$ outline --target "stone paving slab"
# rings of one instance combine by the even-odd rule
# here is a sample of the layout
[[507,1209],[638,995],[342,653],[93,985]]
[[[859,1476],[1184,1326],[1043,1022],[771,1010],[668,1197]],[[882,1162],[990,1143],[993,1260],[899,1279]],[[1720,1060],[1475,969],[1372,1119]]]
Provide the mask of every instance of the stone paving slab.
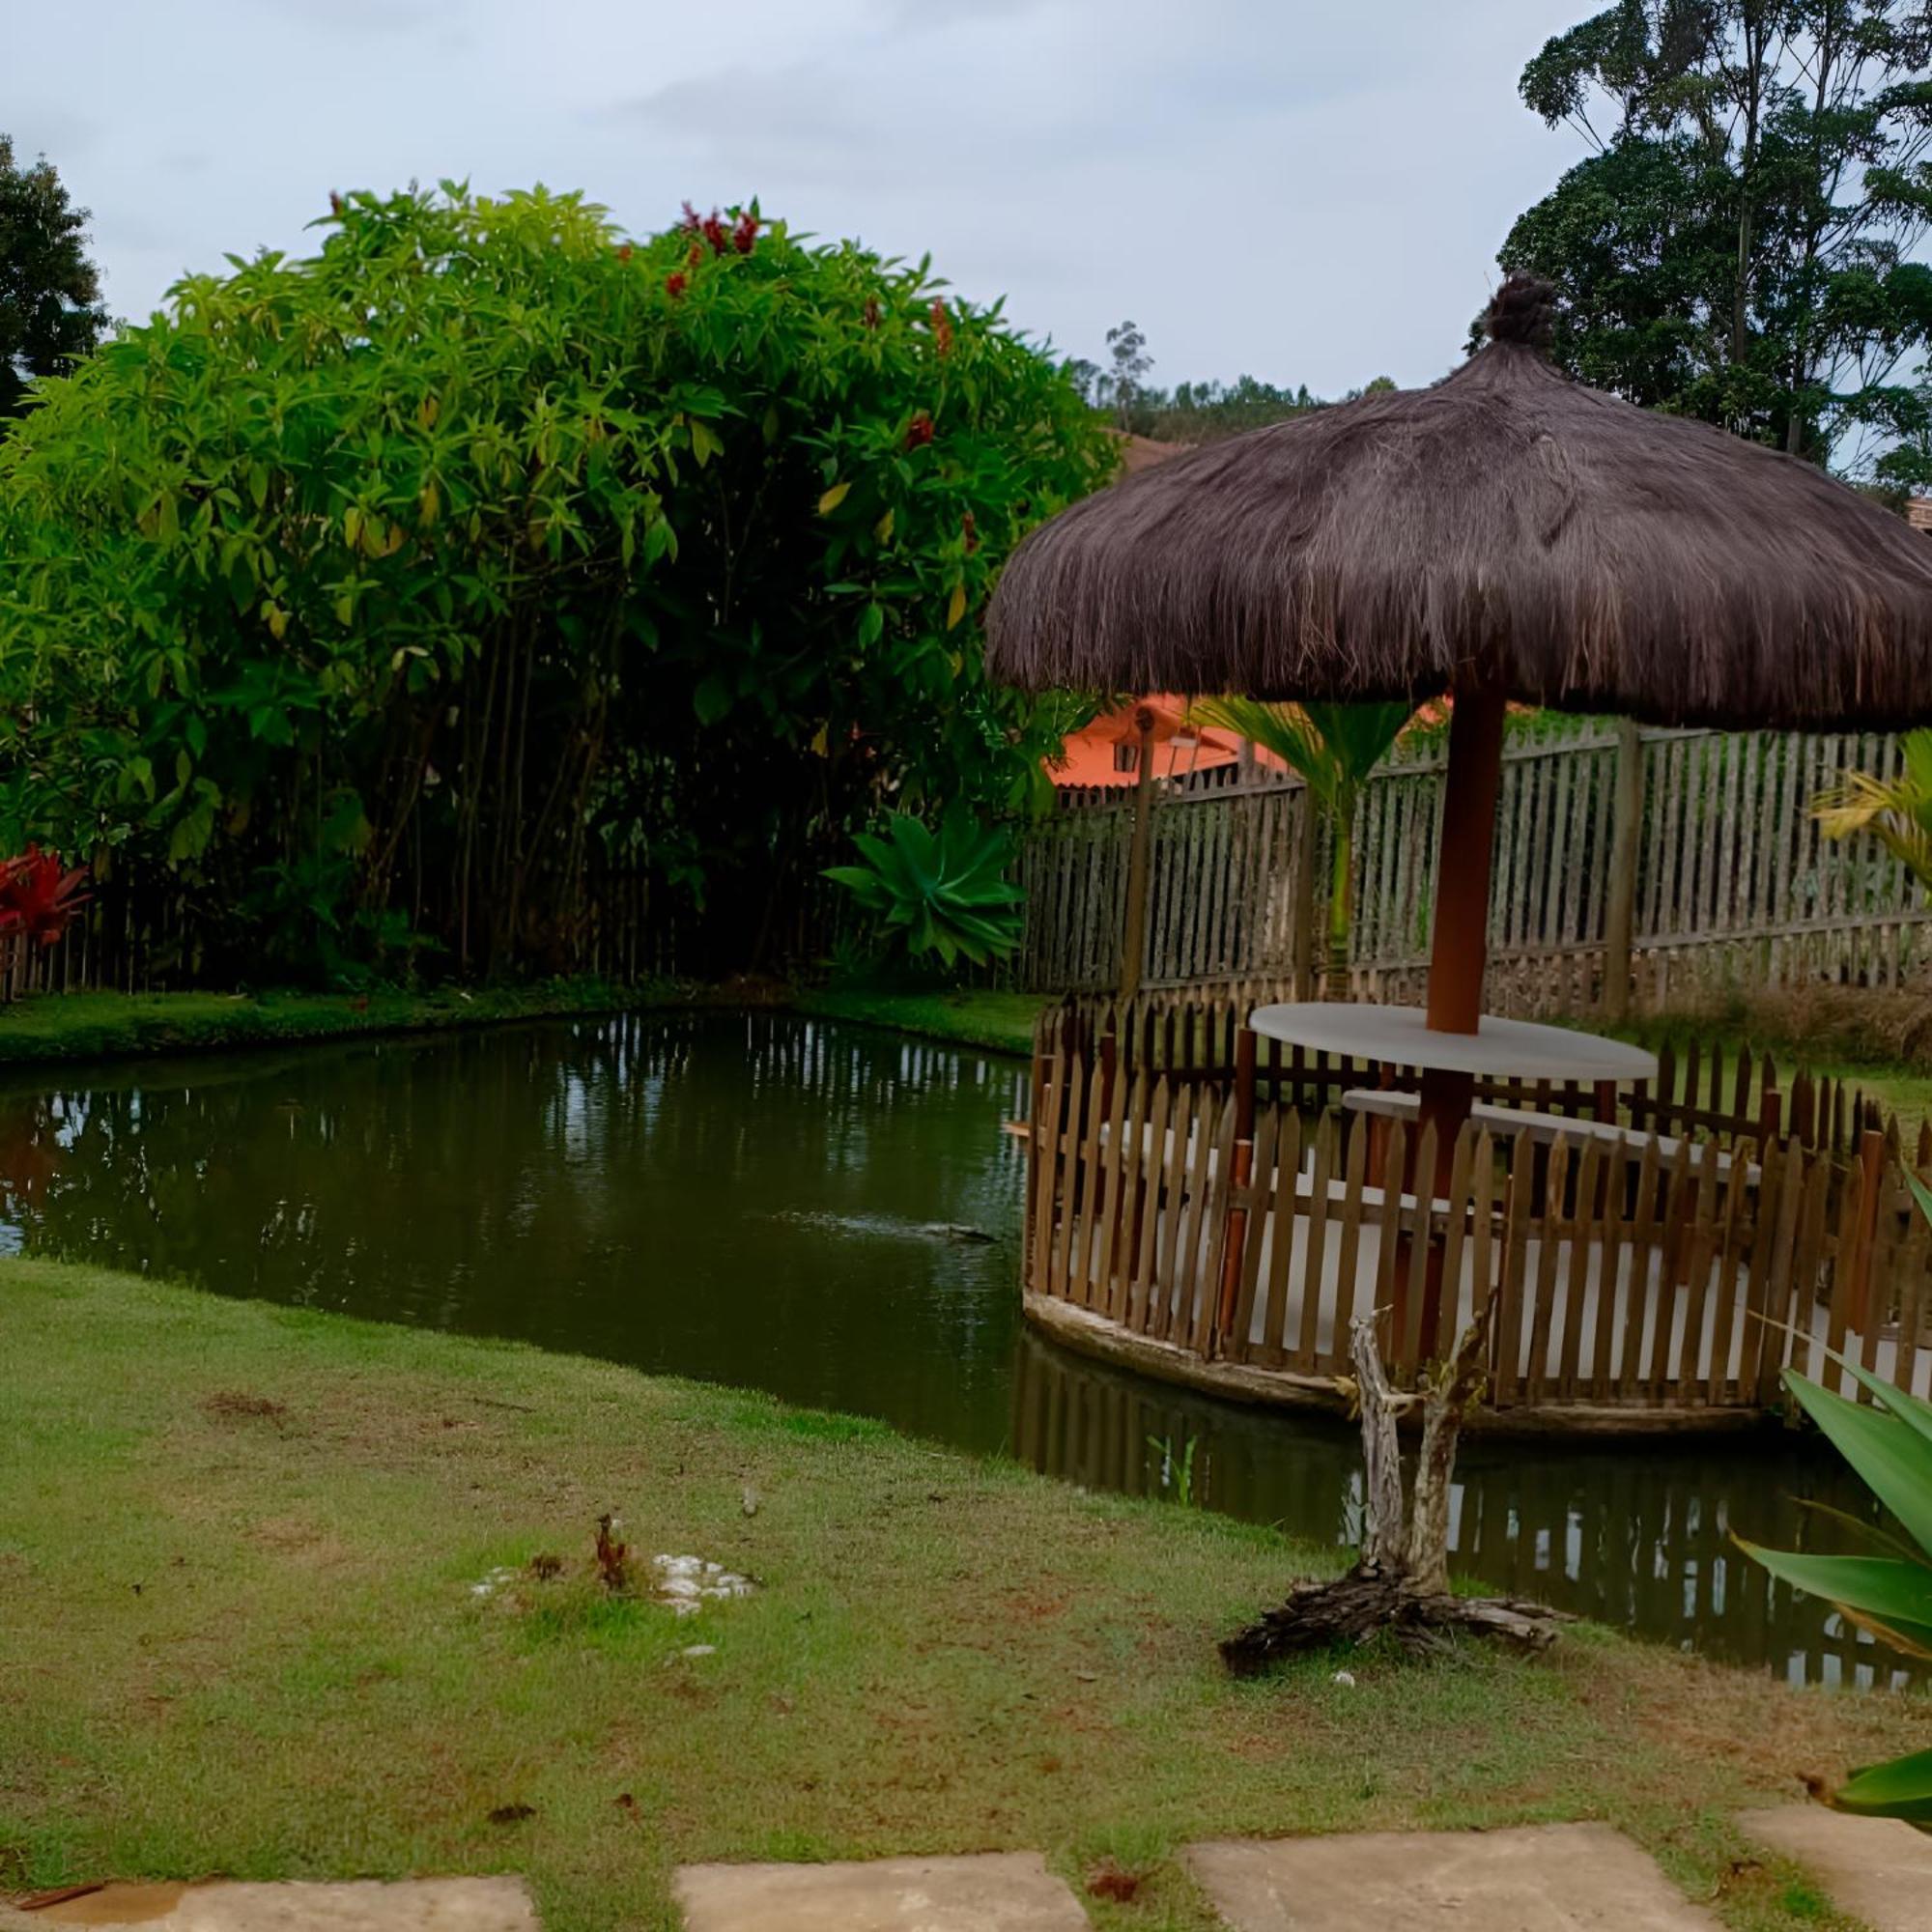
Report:
[[1835,1907],[1866,1921],[1877,1932],[1924,1932],[1932,1923],[1932,1836],[1899,1820],[1863,1818],[1836,1812],[1816,1804],[1747,1812],[1738,1822],[1749,1837],[1797,1861],[1813,1872]]
[[62,1926],[138,1927],[140,1932],[541,1932],[533,1904],[520,1879],[500,1877],[418,1880],[389,1884],[376,1882],[172,1885],[113,1884],[39,1909],[7,1915],[0,1908],[0,1923],[14,1929]]
[[1684,1898],[1641,1849],[1606,1826],[1578,1824],[1475,1833],[1387,1833],[1200,1844],[1187,1849],[1187,1863],[1234,1932],[1717,1932],[1718,1920]]
[[713,1864],[680,1867],[675,1888],[689,1932],[1090,1932],[1089,1920],[1068,1887],[1048,1870],[1039,1853],[896,1859],[823,1864]]

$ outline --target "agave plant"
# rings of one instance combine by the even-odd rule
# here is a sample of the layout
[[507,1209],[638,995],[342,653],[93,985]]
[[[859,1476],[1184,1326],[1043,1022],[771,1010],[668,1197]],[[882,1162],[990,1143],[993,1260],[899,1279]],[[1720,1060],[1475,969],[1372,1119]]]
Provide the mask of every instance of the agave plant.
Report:
[[1817,794],[1811,812],[1826,836],[1840,838],[1866,832],[1875,837],[1925,886],[1932,887],[1932,728],[1909,732],[1902,741],[1903,769],[1889,781],[1863,772],[1842,772],[1837,783]]
[[1332,853],[1324,987],[1330,997],[1339,996],[1347,986],[1353,899],[1353,852],[1356,821],[1362,786],[1395,743],[1415,711],[1411,703],[1272,703],[1231,696],[1195,703],[1190,715],[1201,722],[1238,734],[1272,753],[1302,777],[1330,825]]
[[916,959],[935,955],[949,969],[961,958],[978,965],[1009,954],[1019,945],[1021,893],[1004,876],[1012,859],[1011,838],[955,807],[944,815],[936,831],[907,812],[894,813],[883,835],[860,834],[854,838],[864,864],[828,867],[824,875],[848,889],[862,906],[878,918],[885,932]]
[[[1871,1406],[1848,1400],[1787,1369],[1783,1381],[1792,1395],[1896,1520],[1902,1536],[1864,1526],[1869,1553],[1841,1555],[1768,1550],[1738,1538],[1741,1547],[1781,1581],[1831,1602],[1850,1622],[1908,1656],[1932,1661],[1932,1405],[1898,1389],[1859,1365],[1834,1356],[1875,1399]],[[1901,1818],[1932,1832],[1932,1748],[1861,1770],[1828,1800],[1835,1808],[1864,1815]],[[1920,1209],[1932,1218],[1932,1190],[1909,1175]]]

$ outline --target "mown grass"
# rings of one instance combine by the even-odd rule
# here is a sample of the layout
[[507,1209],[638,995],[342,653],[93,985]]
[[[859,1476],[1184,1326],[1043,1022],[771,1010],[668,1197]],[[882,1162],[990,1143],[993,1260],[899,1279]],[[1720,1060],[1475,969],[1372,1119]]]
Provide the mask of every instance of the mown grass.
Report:
[[416,992],[379,989],[363,994],[277,991],[227,994],[204,992],[125,993],[95,991],[33,996],[0,1007],[0,1065],[229,1047],[367,1033],[424,1032],[521,1018],[611,1011],[678,1002],[689,994],[668,981],[627,987],[595,979],[572,979],[517,986]]
[[[1215,1638],[1335,1555],[1179,1507],[1111,1500],[899,1437],[875,1425],[538,1351],[209,1296],[90,1268],[12,1261],[0,1276],[0,1893],[105,1876],[328,1876],[513,1870],[529,1874],[550,1932],[673,1925],[668,1879],[677,1861],[1040,1847],[1078,1887],[1108,1861],[1143,1880],[1133,1903],[1089,1902],[1096,1925],[1203,1932],[1212,1922],[1174,1856],[1194,1836],[1604,1817],[1631,1832],[1739,1932],[1825,1926],[1799,1872],[1744,1845],[1728,1813],[1922,1737],[1925,1702],[1800,1690],[1580,1627],[1539,1662],[1463,1651],[1425,1667],[1378,1652],[1308,1662],[1264,1683],[1233,1683],[1217,1664]],[[593,1520],[611,1508],[636,1550],[698,1553],[756,1577],[758,1594],[680,1622],[647,1601],[611,1596],[591,1574]],[[517,1578],[486,1597],[471,1587],[499,1566]],[[546,1552],[564,1560],[547,1582],[529,1565]]]

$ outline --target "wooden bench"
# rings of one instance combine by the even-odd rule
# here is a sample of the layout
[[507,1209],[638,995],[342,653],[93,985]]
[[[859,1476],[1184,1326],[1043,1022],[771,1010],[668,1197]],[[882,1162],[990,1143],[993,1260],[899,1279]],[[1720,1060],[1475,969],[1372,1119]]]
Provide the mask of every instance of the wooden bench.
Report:
[[[1605,1122],[1549,1114],[1533,1110],[1479,1102],[1471,1109],[1471,1121],[1494,1133],[1526,1133],[1541,1144],[1552,1145],[1561,1137],[1577,1142],[1586,1138],[1624,1150],[1629,1158],[1639,1161],[1647,1150],[1655,1147],[1661,1163],[1667,1164],[1676,1157],[1682,1139]],[[1359,1115],[1414,1123],[1419,1115],[1419,1097],[1415,1094],[1384,1089],[1355,1089],[1342,1094],[1342,1106]],[[1735,1155],[1720,1147],[1696,1159],[1696,1172],[1728,1180],[1736,1164]],[[1755,1187],[1762,1178],[1760,1165],[1752,1160],[1743,1165],[1741,1178],[1746,1185]]]

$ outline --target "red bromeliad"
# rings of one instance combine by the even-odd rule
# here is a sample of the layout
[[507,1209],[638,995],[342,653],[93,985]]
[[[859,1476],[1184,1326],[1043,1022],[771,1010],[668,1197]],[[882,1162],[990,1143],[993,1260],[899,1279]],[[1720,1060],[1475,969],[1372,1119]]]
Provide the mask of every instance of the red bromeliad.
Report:
[[48,949],[61,939],[89,896],[80,889],[87,876],[85,868],[65,869],[58,856],[30,845],[23,856],[0,862],[0,993],[5,991],[11,955],[38,946]]
[[30,845],[23,856],[0,863],[0,933],[16,932],[28,942],[49,947],[62,937],[89,895],[80,889],[87,876],[86,868],[64,869],[57,854]]
[[906,432],[906,447],[910,449],[925,446],[933,440],[935,428],[931,414],[922,410],[912,419]]

